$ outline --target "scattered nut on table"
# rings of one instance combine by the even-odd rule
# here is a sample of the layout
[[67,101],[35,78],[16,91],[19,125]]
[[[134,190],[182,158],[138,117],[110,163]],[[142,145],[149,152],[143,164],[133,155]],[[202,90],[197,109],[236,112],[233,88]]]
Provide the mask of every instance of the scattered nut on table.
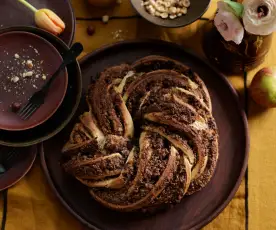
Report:
[[91,36],[95,33],[95,27],[93,25],[89,25],[87,28],[87,33],[90,37]]
[[107,24],[109,20],[109,16],[108,15],[104,15],[103,17],[102,15],[102,22],[106,24]]
[[187,9],[190,5],[190,0],[142,0],[142,4],[149,13],[154,16],[160,17],[164,19],[174,19],[183,15],[187,14]]

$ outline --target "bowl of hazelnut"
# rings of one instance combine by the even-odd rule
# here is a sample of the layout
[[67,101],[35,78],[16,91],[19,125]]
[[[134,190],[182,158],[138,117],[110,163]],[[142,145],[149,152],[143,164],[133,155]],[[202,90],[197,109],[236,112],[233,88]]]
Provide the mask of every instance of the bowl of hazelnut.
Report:
[[132,5],[141,16],[145,19],[154,24],[164,27],[176,28],[177,27],[183,27],[190,24],[200,18],[205,12],[208,8],[211,0],[202,0],[198,1],[184,0],[131,0]]

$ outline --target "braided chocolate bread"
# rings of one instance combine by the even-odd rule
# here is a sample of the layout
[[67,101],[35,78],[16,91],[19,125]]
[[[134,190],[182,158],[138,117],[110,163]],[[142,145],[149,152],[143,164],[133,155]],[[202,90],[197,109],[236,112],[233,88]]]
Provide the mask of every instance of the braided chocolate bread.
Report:
[[89,188],[90,193],[98,202],[111,209],[122,211],[149,210],[162,208],[180,202],[185,195],[190,195],[202,189],[210,180],[214,172],[218,157],[218,134],[216,124],[212,114],[212,107],[210,97],[205,85],[198,75],[182,64],[169,58],[158,56],[148,56],[130,65],[124,64],[106,69],[97,81],[89,87],[87,98],[89,111],[80,116],[80,122],[76,124],[67,143],[62,150],[67,159],[63,165],[64,169]]

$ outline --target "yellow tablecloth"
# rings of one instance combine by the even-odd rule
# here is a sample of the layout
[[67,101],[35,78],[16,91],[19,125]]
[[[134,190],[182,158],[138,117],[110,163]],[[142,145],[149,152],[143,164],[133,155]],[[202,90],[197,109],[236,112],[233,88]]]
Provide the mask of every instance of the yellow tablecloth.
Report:
[[[235,197],[228,206],[214,221],[204,228],[206,230],[241,230],[246,229],[246,222],[248,221],[249,229],[264,230],[276,229],[275,213],[276,205],[276,200],[273,193],[276,189],[276,179],[275,175],[276,167],[276,154],[274,157],[276,146],[276,128],[274,124],[276,120],[276,109],[262,110],[250,100],[249,105],[249,122],[251,142],[251,146],[249,164],[248,196],[246,196],[245,183],[245,179],[242,183]],[[103,24],[100,20],[86,20],[93,17],[99,17],[105,14],[112,16],[131,16],[136,14],[128,0],[122,0],[123,3],[113,9],[103,10],[96,9],[86,4],[86,0],[72,0],[73,5],[77,19],[77,28],[75,40],[81,42],[84,46],[85,50],[82,55],[84,55],[106,44],[112,43],[120,39],[145,38],[158,38],[175,42],[185,47],[194,49],[199,55],[203,56],[200,44],[202,33],[202,27],[205,22],[198,21],[187,27],[178,29],[164,29],[153,25],[139,18],[111,19],[108,24]],[[79,222],[71,216],[59,202],[50,189],[40,167],[38,159],[33,168],[22,181],[9,190],[7,230],[79,230],[83,228]],[[263,66],[268,66],[276,63],[276,43],[275,41],[264,64],[257,69],[249,73],[249,78],[247,84],[249,84],[256,71]],[[231,82],[238,92],[243,92],[243,78],[240,76],[228,76]],[[216,9],[216,0],[213,0],[210,8],[205,15],[205,17],[211,17]],[[87,36],[86,29],[88,25],[93,25],[96,29],[94,36]],[[114,35],[120,30],[119,39]],[[245,210],[248,203],[248,212]]]

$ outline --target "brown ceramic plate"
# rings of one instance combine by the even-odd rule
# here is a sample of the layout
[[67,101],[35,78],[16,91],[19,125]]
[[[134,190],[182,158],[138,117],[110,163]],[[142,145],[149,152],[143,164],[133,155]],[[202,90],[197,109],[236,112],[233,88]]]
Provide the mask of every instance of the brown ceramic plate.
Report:
[[[75,31],[75,18],[73,10],[71,5],[70,0],[29,0],[29,2],[38,9],[47,8],[52,10],[59,15],[66,24],[66,28],[64,32],[59,36],[66,44],[70,46],[73,42]],[[1,0],[0,15],[0,29],[5,28],[16,26],[35,26],[34,17],[33,13],[23,5],[16,0]]]
[[197,1],[190,0],[191,4],[187,11],[187,14],[180,17],[178,17],[174,19],[163,19],[159,17],[152,16],[151,14],[146,11],[145,7],[141,4],[142,0],[131,0],[132,5],[141,16],[152,23],[160,26],[174,28],[179,27],[183,27],[192,23],[198,19],[205,13],[208,8],[211,1],[212,0],[195,0]]
[[[199,229],[216,217],[227,205],[235,194],[240,184],[245,172],[247,164],[249,142],[246,116],[240,106],[236,92],[232,87],[226,78],[200,59],[177,45],[157,40],[136,40],[117,43],[100,49],[82,59],[81,64],[83,75],[83,86],[86,90],[90,82],[92,76],[94,77],[107,67],[119,64],[125,62],[132,62],[142,57],[155,54],[167,56],[180,61],[189,66],[195,71],[199,73],[209,89],[213,105],[213,111],[218,127],[220,136],[219,141],[220,156],[215,174],[210,183],[201,191],[191,196],[184,198],[183,201],[172,209],[157,214],[153,216],[146,216],[142,214],[116,212],[105,208],[92,199],[89,194],[88,189],[63,171],[59,164],[62,146],[69,137],[72,127],[75,121],[73,120],[60,134],[44,143],[44,147],[40,151],[43,168],[50,184],[57,195],[66,208],[77,218],[87,226],[93,229],[114,230],[128,229],[129,230],[144,230],[148,229],[157,230],[176,230]],[[85,107],[80,107],[80,112],[84,111]]]
[[[27,174],[31,168],[35,160],[37,153],[37,147],[36,145],[31,147],[25,148],[16,148],[14,151],[18,151],[18,156],[17,154],[15,158],[14,156],[14,162],[12,162],[13,167],[7,170],[4,174],[0,175],[0,191],[4,190],[14,185],[15,184]],[[7,151],[13,151],[13,147],[11,148],[0,146],[0,154]]]
[[[34,128],[22,131],[12,131],[0,130],[0,144],[6,146],[21,147],[30,146],[39,143],[48,139],[52,137],[62,130],[68,123],[71,119],[73,115],[76,111],[81,98],[82,88],[82,83],[81,74],[78,62],[75,62],[67,66],[68,76],[68,85],[65,97],[62,103],[58,109],[47,121],[40,125]],[[51,43],[59,52],[62,55],[69,50],[68,46],[61,40],[57,37],[43,30],[31,27],[13,27],[0,30],[0,34],[8,32],[17,31],[26,31],[37,35],[42,37]]]
[[41,124],[50,118],[56,111],[62,102],[66,93],[68,82],[67,70],[62,71],[53,83],[45,100],[45,103],[27,120],[21,119],[17,114],[12,111],[13,104],[18,103],[23,105],[27,103],[29,98],[45,84],[47,80],[51,78],[52,74],[56,71],[63,60],[57,49],[42,37],[26,32],[15,32],[11,32],[0,34],[0,61],[1,65],[0,70],[0,129],[14,131],[30,129]]

